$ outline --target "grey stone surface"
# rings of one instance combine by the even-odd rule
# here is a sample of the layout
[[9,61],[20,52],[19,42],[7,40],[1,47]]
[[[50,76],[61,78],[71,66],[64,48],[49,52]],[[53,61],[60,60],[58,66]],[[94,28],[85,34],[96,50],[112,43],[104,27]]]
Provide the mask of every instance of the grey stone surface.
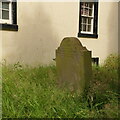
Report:
[[91,51],[88,51],[85,46],[84,48],[78,39],[73,37],[67,37],[66,39],[65,37],[56,51],[56,62],[58,78],[58,83],[60,87],[67,88],[72,91],[76,91],[76,90],[80,92],[80,93],[84,91],[89,86],[89,82],[92,78],[92,70],[91,55]]

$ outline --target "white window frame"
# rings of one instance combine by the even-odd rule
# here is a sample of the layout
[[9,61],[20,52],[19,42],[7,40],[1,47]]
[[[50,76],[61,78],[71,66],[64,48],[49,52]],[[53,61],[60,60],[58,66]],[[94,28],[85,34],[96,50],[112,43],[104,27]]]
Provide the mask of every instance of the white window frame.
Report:
[[[93,22],[94,23],[94,2],[92,7],[92,16],[86,16],[86,15],[83,15],[81,14],[81,26],[82,26],[82,18],[85,18],[86,17],[86,18],[91,18],[91,31],[89,32],[88,31],[83,31],[81,30],[81,33],[83,33],[83,34],[93,34],[93,28],[94,28]],[[88,21],[86,21],[85,25],[87,25],[86,27],[89,25],[87,23],[88,23]],[[88,11],[90,8],[88,7]],[[85,8],[87,8],[86,6]],[[81,9],[82,9],[82,8]],[[87,28],[86,28],[87,29]]]
[[[12,0],[6,0],[6,2],[9,2],[9,19],[2,19],[2,10],[4,9],[0,8],[1,15],[0,22],[0,23],[5,24],[12,24]],[[0,5],[1,4],[3,3],[0,1]],[[4,10],[6,10],[5,8]],[[2,6],[3,5],[1,5],[1,6]]]

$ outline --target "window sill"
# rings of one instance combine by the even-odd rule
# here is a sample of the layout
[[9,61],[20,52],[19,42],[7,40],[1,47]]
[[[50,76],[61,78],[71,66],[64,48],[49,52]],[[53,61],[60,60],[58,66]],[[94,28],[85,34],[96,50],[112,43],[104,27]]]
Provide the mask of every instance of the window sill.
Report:
[[18,25],[14,24],[1,24],[0,22],[0,30],[15,31],[18,31]]
[[89,38],[98,38],[98,35],[96,34],[88,34],[78,33],[78,37]]

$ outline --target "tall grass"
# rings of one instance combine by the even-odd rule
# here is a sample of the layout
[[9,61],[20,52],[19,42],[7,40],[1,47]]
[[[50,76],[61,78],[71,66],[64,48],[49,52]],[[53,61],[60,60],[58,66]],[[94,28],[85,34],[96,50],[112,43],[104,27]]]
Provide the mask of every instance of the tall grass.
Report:
[[118,115],[118,99],[120,96],[119,92],[120,90],[118,81],[119,79],[119,70],[120,56],[111,54],[105,61],[103,65],[99,66],[93,66],[93,78],[90,82],[90,86],[89,91],[87,96],[90,104],[90,107],[97,109],[101,113],[102,111],[102,117],[110,118],[113,117],[117,117]]
[[109,64],[109,61],[113,59],[112,57],[108,57],[108,58],[103,66],[95,67],[94,65],[93,70],[93,78],[91,81],[89,90],[87,94],[82,95],[82,96],[77,93],[71,93],[67,90],[63,90],[57,87],[57,76],[56,67],[54,66],[47,66],[45,67],[41,66],[33,68],[31,67],[24,67],[18,63],[18,64],[8,66],[4,65],[3,65],[2,69],[3,77],[2,105],[3,109],[3,118],[117,118],[118,116],[118,99],[119,95],[118,88],[118,65],[116,65],[119,58],[115,56],[115,62],[110,62]]

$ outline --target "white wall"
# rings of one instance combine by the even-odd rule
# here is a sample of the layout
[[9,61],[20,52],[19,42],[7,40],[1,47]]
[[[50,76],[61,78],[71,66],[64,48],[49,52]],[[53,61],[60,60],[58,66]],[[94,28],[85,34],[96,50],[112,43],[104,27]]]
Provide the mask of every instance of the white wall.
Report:
[[[55,58],[55,50],[60,44],[61,40],[65,37],[69,36],[74,37],[72,36],[77,37],[78,32],[79,20],[79,2],[64,2],[66,3],[58,2],[49,2],[51,3],[45,2],[37,2],[39,3],[33,2],[19,2],[18,5],[18,25],[19,27],[18,32],[8,31],[2,31],[0,32],[2,35],[2,39],[0,37],[0,42],[2,41],[2,59],[6,59],[7,63],[15,63],[19,61],[22,63],[27,64],[33,65],[42,64],[48,64],[53,63],[53,58]],[[79,38],[83,45],[85,46],[90,50],[92,50],[92,53],[94,57],[96,56],[100,57],[101,61],[103,61],[110,53],[114,53],[117,52],[118,36],[118,31],[117,27],[118,23],[118,14],[117,3],[111,3],[105,2],[99,4],[99,20],[98,39],[80,38]]]

